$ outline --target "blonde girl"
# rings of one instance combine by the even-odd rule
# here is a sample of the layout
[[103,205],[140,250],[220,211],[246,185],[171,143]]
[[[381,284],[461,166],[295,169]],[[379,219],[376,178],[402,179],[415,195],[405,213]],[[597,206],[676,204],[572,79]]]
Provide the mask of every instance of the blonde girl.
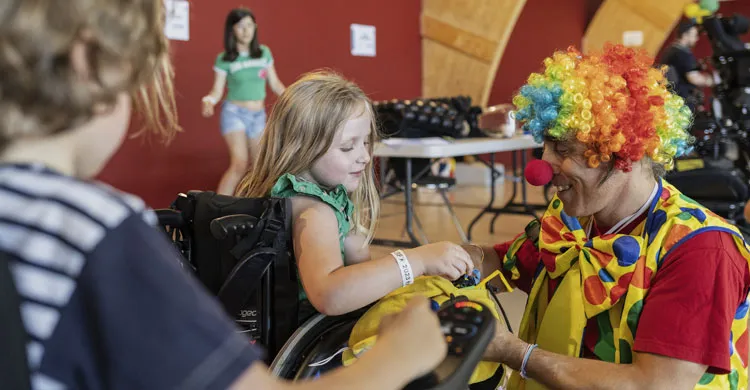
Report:
[[288,88],[276,103],[261,141],[260,153],[255,166],[243,179],[238,187],[238,196],[256,197],[275,196],[292,198],[294,251],[304,292],[301,298],[308,301],[317,311],[329,315],[343,314],[366,306],[421,275],[441,275],[454,280],[473,268],[470,256],[459,245],[443,242],[397,252],[381,258],[371,258],[368,245],[373,237],[379,209],[379,199],[373,176],[372,155],[377,133],[370,101],[357,85],[329,72],[314,72],[303,77]]

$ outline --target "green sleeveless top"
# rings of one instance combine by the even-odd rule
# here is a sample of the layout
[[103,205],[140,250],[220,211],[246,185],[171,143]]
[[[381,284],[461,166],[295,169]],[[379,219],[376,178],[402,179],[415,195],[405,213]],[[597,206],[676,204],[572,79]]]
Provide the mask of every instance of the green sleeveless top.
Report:
[[[281,176],[271,190],[270,197],[289,198],[296,196],[308,196],[322,201],[330,206],[333,210],[338,222],[339,242],[341,255],[345,263],[344,250],[344,242],[348,234],[352,228],[352,217],[354,209],[354,204],[350,199],[344,185],[339,185],[331,190],[324,190],[318,184],[307,181],[288,173]],[[300,282],[300,299],[306,299],[306,295]]]
[[232,62],[223,61],[224,52],[220,53],[217,57],[214,63],[214,70],[225,74],[227,86],[227,101],[260,101],[266,99],[266,89],[268,70],[274,63],[273,56],[269,48],[264,45],[260,46],[262,54],[260,58],[252,58],[247,54],[242,53]]

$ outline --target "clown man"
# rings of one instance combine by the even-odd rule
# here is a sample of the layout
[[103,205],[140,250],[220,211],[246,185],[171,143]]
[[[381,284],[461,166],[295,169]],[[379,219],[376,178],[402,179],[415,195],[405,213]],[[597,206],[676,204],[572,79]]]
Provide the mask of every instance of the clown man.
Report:
[[690,152],[691,112],[669,86],[662,70],[653,66],[653,59],[645,53],[618,45],[607,45],[599,52],[584,55],[572,48],[545,59],[543,72],[532,74],[513,101],[525,129],[544,145],[543,160],[550,164],[557,192],[541,219],[529,223],[524,232],[508,243],[474,250],[472,257],[483,258],[482,275],[500,269],[521,289],[529,294],[518,337],[499,327],[485,358],[508,366],[507,389],[746,389],[748,385],[748,289],[750,285],[750,252],[738,229],[682,193],[664,179],[664,173],[672,169],[675,158]]

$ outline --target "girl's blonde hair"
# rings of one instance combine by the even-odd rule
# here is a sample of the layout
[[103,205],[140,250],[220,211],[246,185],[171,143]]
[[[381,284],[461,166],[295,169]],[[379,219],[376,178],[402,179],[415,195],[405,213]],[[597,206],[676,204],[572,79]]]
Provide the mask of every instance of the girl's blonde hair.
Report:
[[[145,131],[163,136],[168,141],[180,129],[177,120],[172,81],[173,72],[168,54],[168,42],[164,34],[164,0],[2,0],[0,5],[0,108],[0,151],[20,138],[49,136],[66,130],[91,120],[95,104],[113,105],[119,93],[126,92],[133,96],[137,113],[142,117]],[[71,50],[78,41],[86,46],[90,78],[82,79],[71,62]]]
[[[247,197],[267,197],[280,176],[289,173],[296,175],[310,169],[313,163],[323,156],[330,148],[337,130],[353,116],[365,112],[371,116],[370,151],[371,157],[377,136],[377,128],[370,101],[363,91],[355,84],[332,72],[320,71],[307,74],[286,89],[273,108],[260,143],[259,154],[253,167],[240,182],[235,195]],[[375,185],[373,163],[372,158],[366,168],[359,186],[351,196],[355,207],[353,218],[353,226],[359,231],[366,234],[368,243],[372,241],[379,211],[379,195]]]

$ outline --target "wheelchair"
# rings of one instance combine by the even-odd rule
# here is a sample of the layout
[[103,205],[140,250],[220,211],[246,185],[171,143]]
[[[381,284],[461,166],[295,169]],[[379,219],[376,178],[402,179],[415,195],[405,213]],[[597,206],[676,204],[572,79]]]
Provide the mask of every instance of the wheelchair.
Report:
[[218,301],[252,343],[258,343],[267,351],[267,364],[300,324],[300,309],[298,304],[299,288],[296,268],[291,249],[291,204],[289,199],[271,198],[254,199],[225,196],[207,191],[191,191],[179,194],[169,209],[155,209],[161,227],[182,255],[183,265]]
[[[370,307],[365,308],[340,316],[326,316],[304,306],[299,300],[300,287],[291,242],[291,203],[289,199],[275,198],[241,198],[221,195],[208,191],[192,191],[180,194],[168,209],[155,209],[161,228],[182,255],[183,267],[200,281],[237,323],[239,331],[246,335],[250,342],[262,346],[267,354],[266,361],[275,376],[290,380],[311,379],[342,365],[341,353],[346,349],[350,334],[357,321]],[[470,387],[475,390],[492,389],[501,380],[502,368],[491,380]],[[440,388],[433,386],[419,387],[419,389]]]

